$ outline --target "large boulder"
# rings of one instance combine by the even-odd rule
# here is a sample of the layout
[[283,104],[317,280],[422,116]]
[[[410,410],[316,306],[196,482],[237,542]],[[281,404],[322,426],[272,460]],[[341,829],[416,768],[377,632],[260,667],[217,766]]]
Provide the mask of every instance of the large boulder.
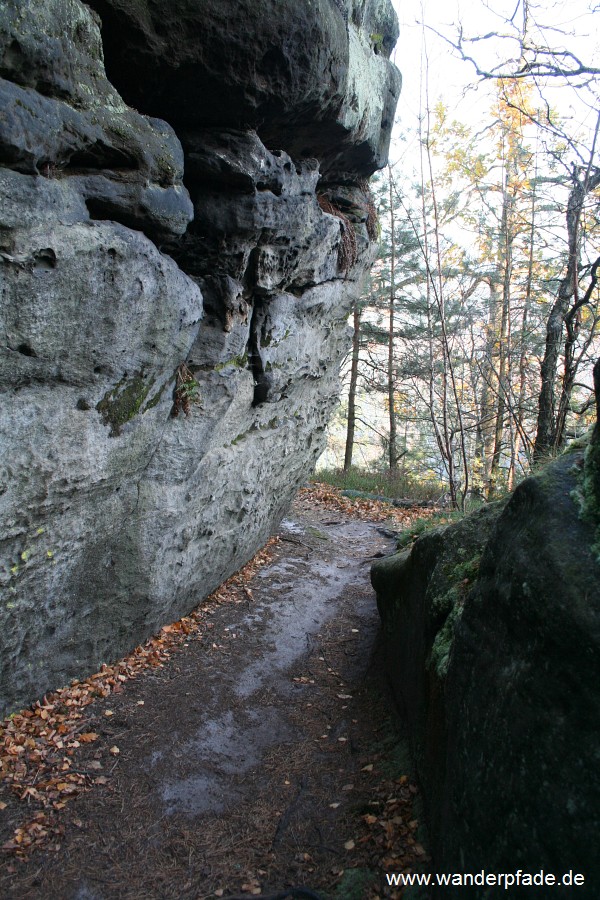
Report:
[[199,0],[185,4],[95,3],[98,13],[78,0],[10,0],[0,6],[0,321],[4,337],[0,357],[2,457],[0,464],[0,659],[0,709],[12,708],[118,657],[163,625],[188,611],[255,552],[268,536],[323,448],[326,423],[337,399],[339,366],[348,346],[347,316],[373,254],[374,223],[365,178],[384,160],[400,78],[387,58],[397,25],[389,2],[319,0],[302,7],[286,3],[237,4]]
[[[521,484],[507,502],[484,510],[460,524],[419,539],[410,554],[377,563],[372,574],[388,641],[388,665],[398,694],[407,709],[411,723],[416,761],[425,795],[435,868],[443,872],[538,873],[542,870],[560,878],[571,871],[586,878],[576,895],[595,899],[600,889],[600,867],[593,837],[600,828],[600,738],[597,726],[600,710],[600,566],[595,540],[596,523],[581,489],[587,484],[582,450],[573,450]],[[486,886],[470,892],[480,898],[511,896],[504,886]],[[571,897],[571,886],[547,888],[554,897]],[[445,886],[432,896],[454,896],[452,889]],[[536,896],[539,886],[518,895]]]

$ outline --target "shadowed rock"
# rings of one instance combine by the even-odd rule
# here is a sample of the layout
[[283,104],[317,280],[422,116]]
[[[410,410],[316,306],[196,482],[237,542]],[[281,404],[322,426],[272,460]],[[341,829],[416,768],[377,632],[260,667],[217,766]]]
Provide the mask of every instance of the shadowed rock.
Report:
[[[576,889],[582,897],[596,898],[600,873],[596,848],[590,837],[598,832],[600,803],[598,718],[600,714],[600,565],[595,531],[598,519],[583,488],[588,478],[581,450],[574,449],[522,483],[509,500],[485,509],[457,525],[419,538],[412,551],[375,564],[372,576],[387,637],[389,671],[411,722],[414,750],[426,802],[435,864],[438,871],[547,872],[560,876],[571,870],[585,876],[585,885]],[[504,888],[475,890],[475,897],[505,896]],[[572,887],[552,887],[552,896],[571,897]],[[444,887],[438,896],[460,896],[461,890]]]
[[289,0],[177,0],[166,5],[156,0],[92,0],[90,5],[100,13],[105,24],[104,42],[108,74],[129,103],[146,112],[168,119],[177,129],[213,126],[239,129],[254,128],[268,148],[286,151],[296,158],[317,157],[326,172],[347,170],[364,177],[385,164],[391,126],[400,86],[399,74],[387,59],[398,36],[397,19],[388,0],[321,0],[309,4]]

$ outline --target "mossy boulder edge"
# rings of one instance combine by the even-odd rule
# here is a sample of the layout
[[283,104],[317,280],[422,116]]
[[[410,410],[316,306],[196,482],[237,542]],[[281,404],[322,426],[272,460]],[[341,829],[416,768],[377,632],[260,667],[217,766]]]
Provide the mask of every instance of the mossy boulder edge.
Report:
[[[479,512],[456,525],[424,535],[410,550],[376,564],[371,572],[386,637],[387,666],[398,697],[410,720],[414,755],[424,794],[436,871],[540,871],[561,875],[571,870],[586,876],[578,896],[597,897],[600,889],[600,867],[593,839],[600,827],[600,736],[596,725],[600,716],[600,566],[594,551],[595,527],[582,513],[577,498],[584,471],[583,451],[568,452],[522,483],[508,500]],[[499,888],[481,889],[476,897],[506,896]],[[568,897],[570,888],[555,887],[553,897]],[[453,896],[452,888],[445,887],[443,897]]]

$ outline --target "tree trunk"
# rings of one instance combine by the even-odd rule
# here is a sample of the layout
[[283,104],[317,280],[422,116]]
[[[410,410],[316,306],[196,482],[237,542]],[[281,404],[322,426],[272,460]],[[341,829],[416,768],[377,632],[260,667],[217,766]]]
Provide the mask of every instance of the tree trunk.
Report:
[[396,475],[398,459],[397,448],[397,433],[395,411],[394,347],[394,334],[395,272],[395,258],[396,250],[392,176],[390,167],[388,167],[391,234],[390,282],[389,301],[388,344],[388,369],[387,373],[389,417],[389,440],[388,455],[390,477]]
[[513,198],[508,191],[508,183],[504,192],[501,228],[499,247],[499,274],[502,278],[502,295],[501,316],[498,336],[497,400],[494,433],[494,446],[490,469],[490,485],[492,494],[497,482],[500,469],[506,409],[508,360],[509,354],[509,334],[512,264],[512,245],[514,234],[512,219]]
[[565,376],[559,409],[557,413],[555,391],[564,322],[569,310],[571,298],[575,299],[575,307],[578,308],[578,277],[580,242],[580,227],[582,212],[587,195],[600,185],[600,169],[592,166],[600,122],[599,113],[589,163],[586,168],[573,166],[572,185],[568,201],[566,214],[568,243],[568,255],[567,270],[561,283],[547,323],[545,352],[541,368],[542,383],[539,398],[537,432],[534,450],[534,461],[538,461],[550,452],[558,448],[564,440],[564,429],[572,385],[568,385],[568,365]]
[[480,415],[478,425],[479,438],[477,452],[480,458],[480,469],[482,474],[484,495],[488,497],[490,492],[492,459],[493,459],[495,436],[495,402],[498,390],[497,381],[497,368],[495,364],[498,349],[497,332],[499,327],[497,320],[500,307],[495,274],[490,280],[490,299],[486,341],[486,351],[482,366],[483,384],[481,394]]
[[356,392],[358,376],[358,369],[360,345],[360,315],[359,300],[354,300],[353,319],[352,360],[351,362],[350,379],[348,401],[348,412],[344,464],[343,468],[344,472],[348,471],[352,464],[356,415]]
[[524,439],[525,400],[526,393],[528,368],[527,337],[528,324],[532,301],[532,297],[536,219],[536,210],[537,156],[536,161],[531,201],[527,279],[521,322],[519,360],[519,390],[517,404],[514,439],[511,450],[511,460],[508,479],[508,488],[510,492],[514,489],[516,474],[516,469],[519,459],[520,452]]
[[592,267],[590,284],[583,298],[575,303],[564,317],[566,332],[564,351],[564,365],[560,400],[558,405],[558,409],[554,439],[554,445],[557,450],[562,448],[566,439],[566,432],[567,416],[570,409],[571,399],[580,359],[575,357],[576,343],[580,327],[580,320],[579,315],[581,308],[589,303],[594,289],[598,280],[597,272],[600,265],[600,257],[598,257]]

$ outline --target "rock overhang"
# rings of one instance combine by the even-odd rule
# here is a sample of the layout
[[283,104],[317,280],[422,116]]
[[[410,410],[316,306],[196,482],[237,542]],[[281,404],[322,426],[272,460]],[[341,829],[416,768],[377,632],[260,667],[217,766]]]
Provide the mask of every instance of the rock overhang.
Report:
[[[0,355],[2,458],[0,470],[2,629],[1,705],[25,702],[118,656],[190,608],[251,556],[266,538],[317,459],[337,396],[339,368],[347,347],[347,316],[373,254],[365,179],[383,159],[400,79],[387,59],[395,26],[389,3],[341,2],[235,4],[210,0],[173,4],[94,2],[101,18],[78,0],[18,1],[0,9],[0,87],[6,102],[0,124],[0,327],[6,338]],[[347,228],[354,234],[355,255],[344,261],[338,249]],[[207,39],[220,26],[231,52],[219,55]],[[190,403],[177,402],[183,364],[190,377]],[[193,109],[177,102],[178,89],[196,90]],[[250,56],[236,73],[234,48],[244,45]],[[137,82],[139,112],[127,105]],[[327,189],[327,205],[317,195]]]
[[166,6],[156,0],[90,0],[106,24],[104,38],[107,73],[127,101],[144,112],[167,119],[177,130],[207,128],[254,129],[269,149],[284,150],[295,158],[317,157],[323,171],[347,171],[350,177],[368,175],[385,164],[401,78],[389,56],[398,36],[398,20],[389,0],[320,0],[299,4],[293,0],[236,0],[179,0]]

